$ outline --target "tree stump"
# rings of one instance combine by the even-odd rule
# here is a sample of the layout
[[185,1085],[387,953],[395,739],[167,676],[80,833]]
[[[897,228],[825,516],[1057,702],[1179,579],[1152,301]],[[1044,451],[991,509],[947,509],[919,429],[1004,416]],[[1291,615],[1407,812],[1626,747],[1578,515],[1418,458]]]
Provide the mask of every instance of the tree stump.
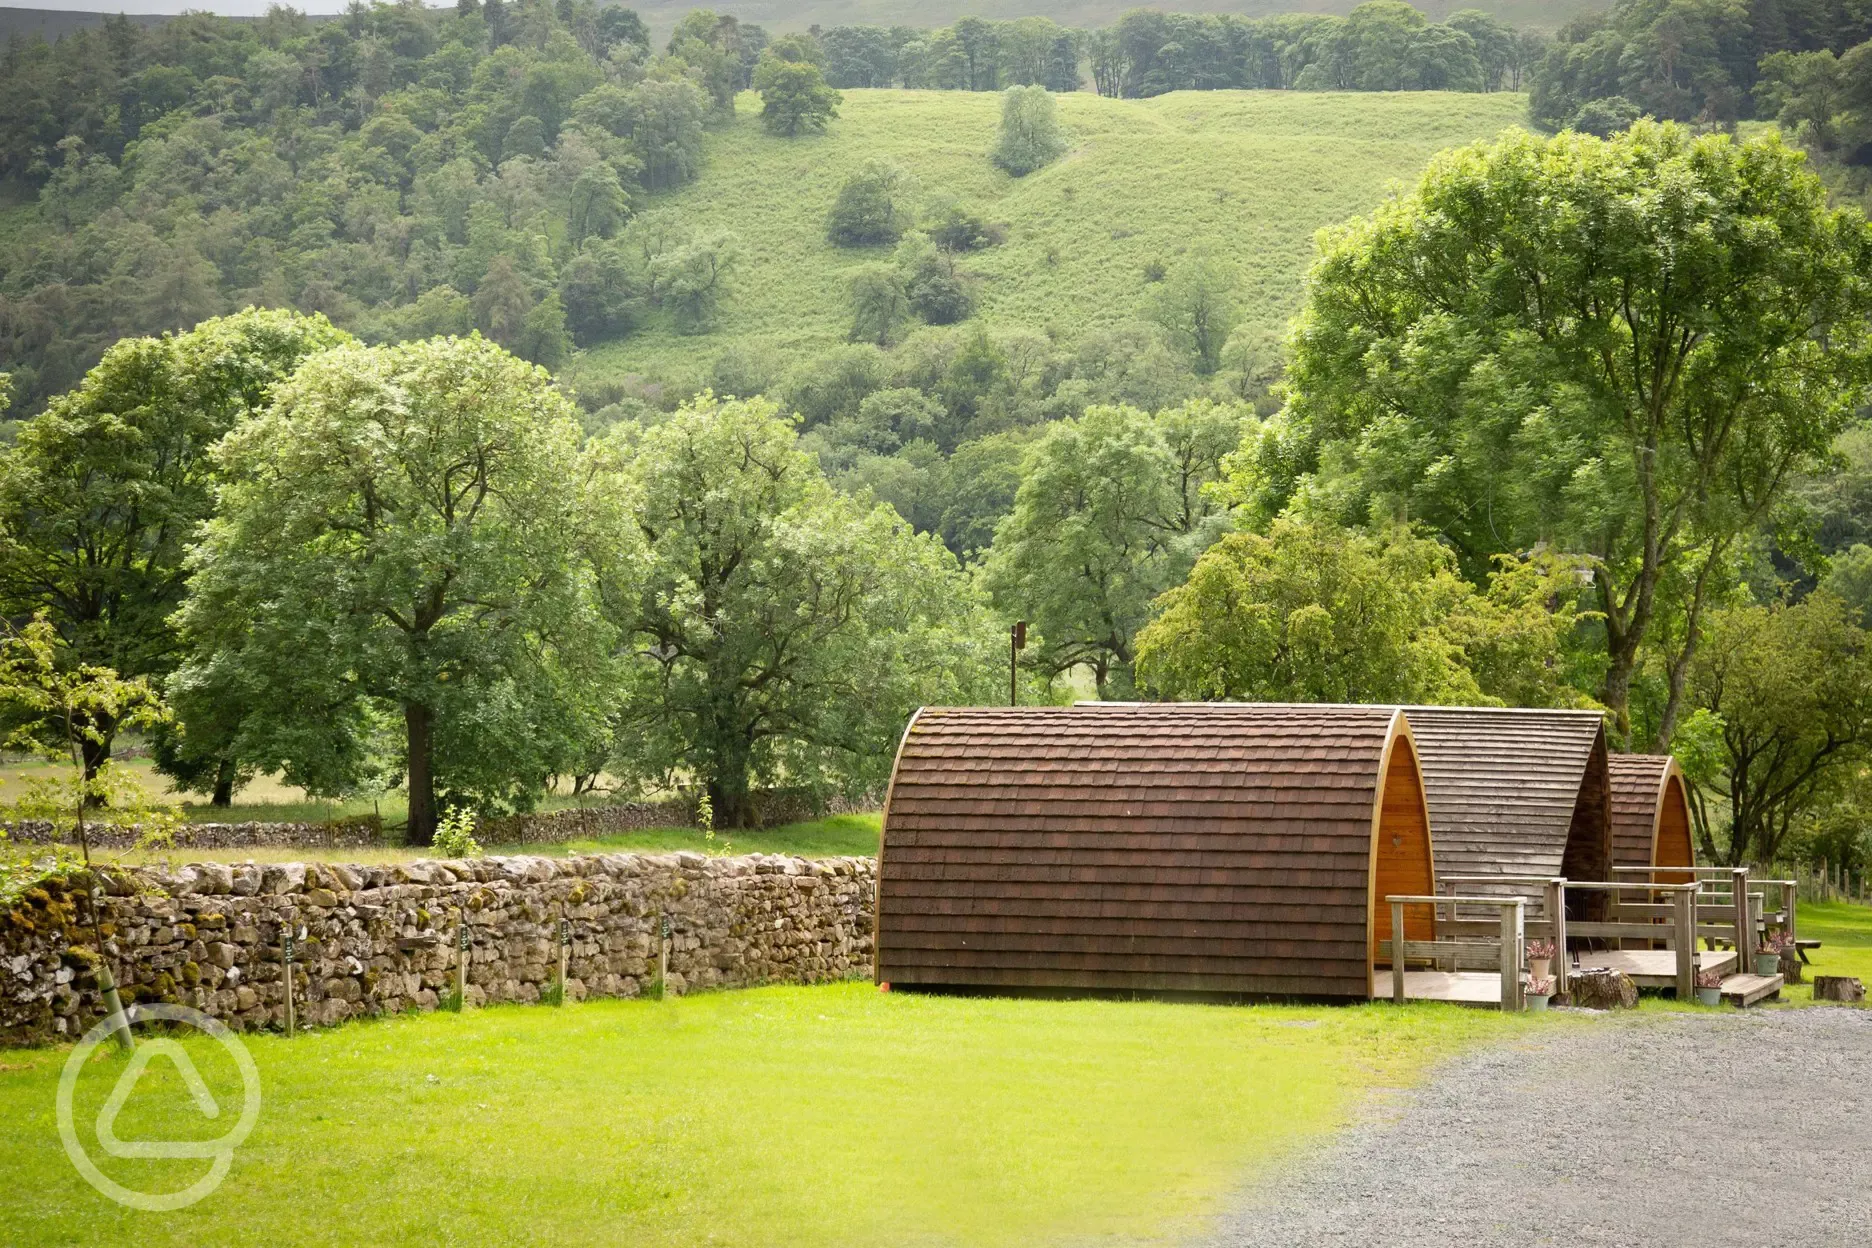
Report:
[[1588,968],[1571,973],[1568,980],[1569,1004],[1576,1008],[1607,1010],[1636,1008],[1638,1004],[1638,991],[1634,982],[1628,975],[1604,968]]
[[1826,975],[1818,975],[1813,980],[1813,999],[1817,1001],[1830,1001],[1844,1003],[1862,1003],[1865,999],[1865,991],[1862,981],[1854,977]]
[[1791,945],[1780,951],[1779,970],[1786,984],[1794,984],[1803,982],[1802,968],[1797,950]]

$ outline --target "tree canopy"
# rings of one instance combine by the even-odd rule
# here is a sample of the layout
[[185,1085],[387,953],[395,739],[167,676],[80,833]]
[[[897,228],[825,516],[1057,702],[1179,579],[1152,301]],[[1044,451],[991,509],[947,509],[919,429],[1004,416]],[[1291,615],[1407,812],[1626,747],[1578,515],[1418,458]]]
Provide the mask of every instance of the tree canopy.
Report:
[[720,399],[705,393],[660,426],[617,428],[601,451],[648,555],[641,595],[613,617],[631,641],[614,768],[641,779],[702,784],[723,826],[740,826],[749,816],[756,785],[790,784],[818,791],[864,788],[883,779],[907,715],[919,705],[973,702],[994,685],[994,631],[953,556],[931,535],[916,535],[891,508],[832,489],[798,441],[796,430],[769,400]]
[[1562,646],[1578,620],[1571,608],[1550,609],[1549,599],[1571,571],[1548,562],[1504,560],[1484,595],[1462,578],[1450,552],[1435,541],[1398,528],[1374,537],[1327,522],[1282,517],[1265,534],[1230,532],[1200,556],[1186,581],[1162,595],[1155,618],[1136,638],[1139,682],[1160,697],[1196,700],[1364,702],[1527,706],[1570,705],[1582,699],[1567,681]]
[[191,556],[192,592],[178,618],[192,654],[173,680],[189,732],[189,707],[235,708],[233,752],[317,793],[343,793],[368,770],[373,750],[394,754],[408,783],[411,839],[424,844],[434,832],[439,797],[495,807],[530,804],[551,774],[573,772],[607,731],[610,628],[597,610],[575,409],[538,370],[477,337],[381,347],[346,346],[313,357],[278,388],[271,408],[231,432],[216,454],[225,482],[218,512]]
[[[213,510],[216,469],[210,451],[223,435],[270,400],[272,388],[308,356],[349,339],[322,317],[251,309],[175,335],[124,340],[112,347],[79,385],[21,428],[16,442],[0,454],[0,610],[13,617],[43,615],[75,660],[131,678],[163,676],[174,665],[179,647],[168,617],[184,600],[186,545]],[[84,738],[86,769],[92,773],[110,751],[114,725],[101,719]]]
[[[1495,553],[1552,544],[1581,556],[1593,582],[1606,662],[1599,695],[1626,729],[1632,679],[1670,577],[1681,579],[1688,645],[1671,662],[1686,662],[1712,579],[1738,542],[1759,529],[1802,471],[1815,466],[1872,390],[1872,232],[1857,213],[1829,208],[1820,182],[1773,136],[1746,142],[1643,122],[1613,139],[1517,134],[1440,156],[1411,193],[1325,236],[1293,336],[1286,409],[1244,463],[1237,483],[1268,514],[1290,504],[1349,521],[1408,514],[1445,537],[1477,576]],[[1667,741],[1681,703],[1675,689],[1657,735]]]

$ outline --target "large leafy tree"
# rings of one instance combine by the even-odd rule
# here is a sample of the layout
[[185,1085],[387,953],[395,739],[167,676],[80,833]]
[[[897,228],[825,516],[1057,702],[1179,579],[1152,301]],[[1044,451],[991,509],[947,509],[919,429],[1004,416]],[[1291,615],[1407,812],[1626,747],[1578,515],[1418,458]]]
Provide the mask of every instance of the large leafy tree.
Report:
[[992,683],[998,639],[954,558],[933,535],[917,535],[887,506],[834,491],[774,405],[765,400],[718,400],[707,393],[656,427],[619,426],[606,449],[648,553],[648,573],[640,598],[624,606],[623,623],[634,635],[615,767],[645,780],[703,783],[719,822],[737,827],[752,815],[751,796],[758,785],[864,788],[883,780],[907,716],[920,704],[976,701]]
[[[1869,392],[1872,376],[1872,233],[1859,213],[1833,210],[1800,156],[1772,137],[1746,143],[1645,122],[1607,141],[1570,133],[1547,139],[1519,133],[1443,155],[1411,193],[1325,236],[1292,341],[1288,405],[1276,429],[1255,448],[1244,482],[1269,512],[1295,501],[1347,520],[1404,513],[1438,530],[1479,577],[1494,553],[1549,544],[1579,555],[1593,575],[1606,661],[1599,696],[1628,729],[1630,686],[1669,577],[1681,579],[1678,669],[1693,658],[1699,616],[1741,537],[1756,532],[1800,472],[1817,461]],[[1678,680],[1658,732],[1667,741],[1682,707]]]
[[439,796],[476,804],[525,805],[552,774],[575,771],[605,734],[611,684],[609,631],[596,605],[592,523],[605,509],[587,509],[576,412],[542,372],[479,338],[338,349],[313,358],[279,388],[273,407],[230,434],[217,453],[226,478],[218,514],[193,552],[191,594],[179,617],[194,654],[175,677],[181,707],[239,708],[233,752],[315,792],[343,792],[369,764],[375,733],[400,735],[412,840],[432,838]]
[[1468,704],[1565,705],[1580,699],[1566,683],[1563,644],[1577,620],[1564,589],[1572,571],[1549,560],[1504,560],[1483,596],[1459,575],[1449,551],[1437,542],[1397,528],[1376,538],[1326,522],[1283,517],[1266,534],[1230,533],[1199,557],[1187,580],[1157,601],[1158,615],[1137,637],[1139,681],[1159,695],[1180,699]]
[[[21,427],[16,443],[0,457],[0,610],[13,617],[43,614],[75,663],[110,669],[128,679],[162,677],[178,658],[178,644],[168,618],[183,599],[186,545],[212,510],[216,472],[209,450],[229,431],[268,401],[273,387],[309,356],[349,340],[321,316],[251,310],[206,322],[185,334],[124,340],[109,350],[75,390],[54,399],[46,411]],[[116,726],[105,703],[80,739],[87,778],[109,757]]]
[[[1824,590],[1796,604],[1742,605],[1713,612],[1707,641],[1692,668],[1691,689],[1700,707],[1686,723],[1680,752],[1698,790],[1694,810],[1705,855],[1719,863],[1773,863],[1803,820],[1825,807],[1845,786],[1861,782],[1872,738],[1872,645],[1847,604]],[[1709,795],[1720,798],[1719,808],[1710,810]]]
[[986,564],[986,581],[997,607],[1005,616],[1029,620],[1039,634],[1032,661],[1049,677],[1082,665],[1090,670],[1101,697],[1129,694],[1136,631],[1148,621],[1151,601],[1182,579],[1199,552],[1214,541],[1226,518],[1203,486],[1219,474],[1222,459],[1241,437],[1241,410],[1200,401],[1153,416],[1131,407],[1093,407],[1079,418],[1056,423],[1031,451],[1012,512],[998,527]]
[[837,117],[841,94],[826,84],[819,66],[808,61],[791,61],[772,55],[764,55],[754,75],[753,84],[763,99],[762,123],[771,134],[793,137],[807,131],[823,131],[831,119]]

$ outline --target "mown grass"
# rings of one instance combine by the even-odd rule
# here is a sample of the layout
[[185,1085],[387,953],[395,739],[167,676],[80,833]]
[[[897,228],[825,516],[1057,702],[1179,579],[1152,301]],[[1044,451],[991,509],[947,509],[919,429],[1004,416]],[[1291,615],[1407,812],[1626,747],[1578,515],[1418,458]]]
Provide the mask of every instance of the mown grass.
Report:
[[[482,847],[487,854],[559,856],[630,851],[787,854],[805,857],[872,856],[878,852],[882,817],[872,813],[834,816],[762,829],[741,829],[718,832],[712,841],[694,827],[651,827],[598,837],[518,844],[489,843]],[[167,851],[134,850],[94,852],[93,858],[125,863],[214,861],[227,862],[328,862],[386,864],[437,856],[431,849],[395,845],[366,848],[252,847],[225,849],[180,848]]]
[[1785,987],[1783,998],[1798,1003],[1812,1004],[1812,979],[1818,975],[1839,975],[1856,977],[1872,986],[1872,907],[1843,902],[1802,902],[1797,909],[1797,934],[1802,938],[1821,939],[1822,947],[1809,953],[1811,965],[1802,968],[1807,983]]
[[1009,229],[1008,242],[967,258],[965,268],[977,277],[982,323],[1077,337],[1084,329],[1140,317],[1150,294],[1144,266],[1206,251],[1237,266],[1246,324],[1277,335],[1298,305],[1316,230],[1372,209],[1391,183],[1414,179],[1434,153],[1523,123],[1527,104],[1520,94],[1225,92],[1178,93],[1147,100],[1109,100],[1084,92],[1057,97],[1072,149],[1060,162],[1016,181],[986,158],[998,125],[1000,100],[994,93],[851,91],[826,134],[787,140],[766,135],[757,121],[758,97],[743,95],[735,122],[710,135],[706,167],[696,184],[653,201],[698,231],[731,230],[740,240],[740,261],[718,330],[688,337],[656,322],[621,342],[594,348],[573,368],[575,377],[609,377],[632,373],[693,382],[704,378],[716,355],[733,341],[758,338],[794,358],[844,341],[851,325],[847,297],[852,271],[889,255],[882,249],[840,249],[825,240],[825,216],[844,178],[871,156],[889,159],[915,174],[923,190],[971,202]]
[[[1365,1098],[1418,1079],[1431,1063],[1469,1044],[1542,1024],[1459,1007],[1251,1007],[1132,1002],[937,998],[845,985],[727,992],[666,1001],[598,1002],[404,1017],[294,1038],[250,1038],[264,1087],[264,1112],[221,1189],[193,1208],[160,1216],[123,1210],[94,1193],[68,1164],[55,1133],[54,1092],[65,1050],[8,1054],[0,1071],[0,1243],[260,1244],[1003,1245],[1167,1241],[1188,1233],[1247,1177],[1345,1121]],[[203,1122],[168,1062],[154,1062],[116,1130],[122,1139],[212,1138],[227,1124]],[[150,1191],[175,1190],[195,1180],[205,1162],[105,1161],[107,1174]],[[104,1054],[79,1082],[76,1119],[84,1141],[123,1058]],[[226,1058],[192,1039],[186,1042],[218,1096],[231,1086]]]

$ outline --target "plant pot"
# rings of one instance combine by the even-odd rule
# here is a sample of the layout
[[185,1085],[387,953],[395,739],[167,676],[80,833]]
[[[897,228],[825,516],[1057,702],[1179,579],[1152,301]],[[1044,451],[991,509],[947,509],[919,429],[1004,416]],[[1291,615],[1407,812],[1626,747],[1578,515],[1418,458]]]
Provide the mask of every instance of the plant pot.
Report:
[[1759,976],[1772,976],[1780,974],[1780,957],[1778,953],[1761,953],[1757,952],[1754,959],[1755,973]]
[[1696,991],[1699,1002],[1705,1006],[1719,1006],[1721,1002],[1721,988],[1698,987]]
[[1529,958],[1530,977],[1537,980],[1549,978],[1550,973],[1551,958]]
[[1528,1012],[1543,1012],[1548,1010],[1551,998],[1548,994],[1530,994],[1525,997]]

